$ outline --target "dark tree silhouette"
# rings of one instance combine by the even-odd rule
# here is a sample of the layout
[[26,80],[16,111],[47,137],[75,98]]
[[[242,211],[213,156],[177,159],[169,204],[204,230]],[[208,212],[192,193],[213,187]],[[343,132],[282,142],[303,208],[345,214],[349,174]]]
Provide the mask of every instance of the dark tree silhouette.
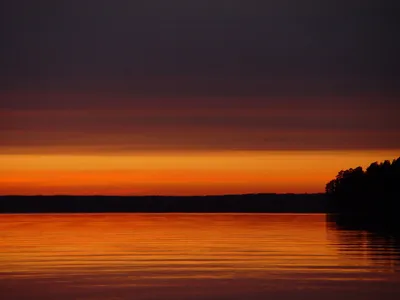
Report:
[[326,194],[328,195],[331,208],[335,213],[357,216],[364,216],[369,223],[373,220],[377,222],[388,221],[400,224],[400,218],[398,218],[400,195],[400,157],[391,162],[388,160],[380,163],[376,162],[372,163],[365,171],[360,167],[339,172],[335,179],[326,184]]
[[0,196],[0,213],[99,213],[110,212],[114,213],[121,212],[148,212],[157,213],[180,212],[195,212],[204,213],[235,212],[256,213],[260,212],[281,213],[317,213],[326,212],[326,196],[322,194],[246,194],[242,195],[198,196],[77,196]]

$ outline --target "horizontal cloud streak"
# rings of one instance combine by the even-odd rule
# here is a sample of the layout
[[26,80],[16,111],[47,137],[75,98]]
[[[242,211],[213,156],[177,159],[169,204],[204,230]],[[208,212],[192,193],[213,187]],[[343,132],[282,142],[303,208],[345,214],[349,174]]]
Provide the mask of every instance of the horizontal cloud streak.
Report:
[[[149,150],[203,150],[207,149],[222,150],[314,150],[341,149],[400,149],[400,122],[397,116],[396,104],[390,103],[379,105],[371,103],[357,106],[353,103],[347,103],[339,98],[338,105],[316,105],[312,100],[304,101],[304,106],[294,105],[288,107],[289,100],[266,99],[265,104],[251,98],[247,100],[234,98],[230,107],[230,98],[221,98],[222,104],[205,103],[199,102],[195,107],[190,107],[191,99],[188,99],[188,105],[180,105],[172,99],[169,109],[159,108],[149,100],[135,106],[134,98],[131,103],[127,102],[124,109],[118,106],[111,108],[112,99],[108,101],[110,108],[60,109],[3,109],[1,114],[0,132],[1,136],[0,151],[4,153],[15,151],[19,153],[41,150],[47,152],[50,147],[56,152],[67,153],[93,152],[123,152]],[[243,104],[242,108],[237,104],[239,100]],[[159,103],[157,98],[154,103]]]

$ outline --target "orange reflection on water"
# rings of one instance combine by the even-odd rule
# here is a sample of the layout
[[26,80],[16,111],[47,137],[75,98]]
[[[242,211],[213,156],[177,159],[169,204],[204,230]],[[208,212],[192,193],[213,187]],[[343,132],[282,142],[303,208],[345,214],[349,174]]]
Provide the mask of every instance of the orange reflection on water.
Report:
[[[112,299],[112,295],[102,298],[98,294],[117,288],[127,292],[120,299],[129,299],[130,292],[139,293],[137,299],[156,299],[167,295],[175,299],[190,299],[194,298],[192,287],[197,287],[205,298],[218,295],[232,297],[236,295],[251,297],[252,293],[269,295],[288,291],[315,290],[321,286],[326,286],[330,293],[359,288],[362,283],[377,293],[383,284],[389,284],[398,279],[397,272],[400,268],[395,262],[399,254],[394,250],[384,252],[377,243],[367,247],[360,247],[357,233],[345,232],[346,239],[343,243],[343,234],[327,226],[324,215],[258,214],[49,214],[45,215],[2,215],[0,225],[2,246],[0,250],[0,289],[11,293],[8,286],[25,287],[29,285],[31,292],[42,300],[45,292],[36,286],[51,286],[49,296],[59,298],[57,293],[65,293],[65,299],[75,299],[84,290],[96,294],[95,299]],[[379,256],[374,256],[374,249],[381,251]]]
[[[325,228],[314,224],[324,221],[324,216],[303,216],[300,223],[295,215],[268,215],[267,220],[259,215],[212,214],[208,215],[192,214],[188,215],[174,214],[81,215],[32,215],[22,216],[14,215],[6,216],[1,225],[0,230],[6,233],[3,239],[2,267],[12,260],[12,265],[7,267],[19,271],[18,267],[29,268],[52,268],[68,271],[59,267],[65,264],[70,266],[107,265],[124,268],[128,265],[140,265],[147,264],[154,265],[157,260],[157,267],[164,265],[182,265],[195,263],[204,267],[211,263],[210,268],[214,268],[216,263],[232,268],[241,266],[246,269],[257,268],[268,263],[270,267],[286,266],[289,261],[291,266],[303,265],[308,253],[317,252],[323,256],[332,256],[336,252],[322,243],[306,242],[309,241],[324,240],[326,236]],[[289,220],[293,226],[289,231],[284,231],[278,225]],[[321,265],[323,261],[313,260],[306,265]],[[301,243],[293,243],[293,240],[306,241]],[[304,253],[299,261],[299,252]]]

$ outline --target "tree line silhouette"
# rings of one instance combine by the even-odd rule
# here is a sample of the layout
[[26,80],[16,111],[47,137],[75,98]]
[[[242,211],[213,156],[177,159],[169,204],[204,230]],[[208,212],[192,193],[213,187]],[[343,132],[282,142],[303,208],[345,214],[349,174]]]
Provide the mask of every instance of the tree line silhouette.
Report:
[[374,162],[364,171],[362,167],[353,168],[340,171],[335,178],[326,184],[326,193],[328,196],[329,205],[332,212],[339,214],[352,216],[352,221],[361,220],[371,223],[388,223],[400,225],[400,220],[398,217],[398,210],[400,198],[400,157],[392,161],[386,160],[383,162]]
[[326,203],[324,194],[245,194],[240,195],[200,196],[81,196],[15,196],[0,196],[0,213],[90,213],[119,212],[146,212],[157,213],[180,212],[216,213],[223,212],[234,212],[257,213],[261,212],[282,213],[321,213],[326,211]]

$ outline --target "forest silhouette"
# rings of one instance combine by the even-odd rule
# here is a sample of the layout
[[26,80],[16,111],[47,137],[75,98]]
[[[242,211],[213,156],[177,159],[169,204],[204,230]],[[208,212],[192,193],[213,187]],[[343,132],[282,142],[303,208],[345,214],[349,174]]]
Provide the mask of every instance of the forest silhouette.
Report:
[[326,211],[326,203],[324,194],[245,194],[243,195],[197,196],[77,196],[68,195],[42,196],[0,196],[0,213],[94,213],[117,212],[146,212],[157,213],[180,212],[214,213],[233,212],[257,213],[261,212],[282,213],[322,213]]
[[400,197],[400,157],[391,161],[373,162],[365,171],[360,167],[340,171],[335,179],[326,184],[325,194],[256,194],[209,196],[96,196],[63,195],[45,196],[0,196],[0,213],[27,213],[90,212],[94,213],[105,212],[248,212],[255,213],[260,212],[283,213],[325,213],[332,214],[338,223],[358,227],[379,225],[383,224],[391,228],[400,227],[400,219],[398,219],[398,209]]
[[400,157],[392,161],[386,160],[383,162],[374,162],[364,171],[362,167],[353,168],[340,171],[335,178],[326,184],[326,192],[329,205],[329,210],[334,213],[336,222],[345,226],[363,229],[370,229],[379,228],[385,230],[396,230],[400,229],[400,220],[398,215],[398,211],[400,196]]

